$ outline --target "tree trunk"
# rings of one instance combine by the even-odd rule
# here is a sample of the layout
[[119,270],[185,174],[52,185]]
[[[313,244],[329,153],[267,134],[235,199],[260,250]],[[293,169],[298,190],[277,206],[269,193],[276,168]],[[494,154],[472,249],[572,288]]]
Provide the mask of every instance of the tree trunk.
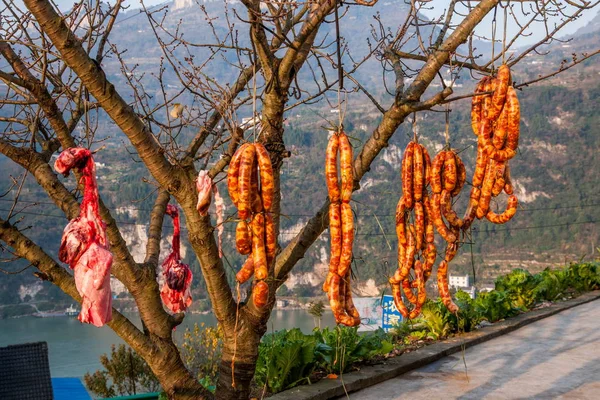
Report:
[[190,373],[185,366],[180,357],[179,351],[173,342],[166,341],[155,337],[154,340],[160,350],[154,357],[147,357],[146,360],[159,381],[162,388],[168,396],[169,399],[176,400],[209,399],[213,398],[212,394],[199,383]]
[[260,341],[266,330],[266,323],[260,323],[258,329],[247,321],[247,316],[240,316],[238,323],[237,332],[226,333],[220,367],[219,368],[219,378],[215,395],[215,399],[234,399],[245,400],[249,398],[251,390],[251,383],[254,376],[256,364],[258,357],[258,348]]

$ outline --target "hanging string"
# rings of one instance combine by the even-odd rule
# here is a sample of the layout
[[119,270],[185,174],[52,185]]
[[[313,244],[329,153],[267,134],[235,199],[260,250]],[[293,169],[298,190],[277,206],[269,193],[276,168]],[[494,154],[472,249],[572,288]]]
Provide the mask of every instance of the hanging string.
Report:
[[341,108],[341,91],[343,88],[343,79],[344,77],[342,64],[341,43],[340,31],[339,18],[338,5],[336,5],[335,10],[335,17],[336,39],[337,62],[338,76],[338,89],[337,93],[338,99],[338,121],[339,119],[338,131],[342,132],[343,128],[343,118]]
[[510,5],[510,0],[508,0],[506,5],[504,8],[504,25],[503,29],[504,29],[503,33],[502,52],[502,64],[506,64],[506,45],[507,29],[508,9]]
[[450,149],[449,127],[449,116],[450,112],[448,103],[446,103],[445,108],[445,133],[446,149]]
[[256,65],[257,61],[256,56],[253,65],[253,90],[252,101],[253,111],[252,115],[253,133],[253,141],[256,142],[256,129],[257,121],[256,100],[257,87],[256,76]]
[[237,330],[239,318],[240,294],[240,283],[238,282],[236,286],[237,297],[236,306],[236,316],[234,328],[234,349],[232,358],[231,363],[231,374],[232,382],[231,386],[234,388],[236,387],[235,382],[235,364],[237,349],[237,336],[238,338]]
[[492,23],[492,52],[491,56],[492,64],[492,75],[495,69],[494,65],[495,61],[495,47],[496,27],[496,26],[497,6],[498,8],[497,4],[494,8],[494,11]]
[[413,132],[413,140],[415,143],[419,143],[418,142],[417,125],[416,112],[413,112],[413,120],[412,124]]

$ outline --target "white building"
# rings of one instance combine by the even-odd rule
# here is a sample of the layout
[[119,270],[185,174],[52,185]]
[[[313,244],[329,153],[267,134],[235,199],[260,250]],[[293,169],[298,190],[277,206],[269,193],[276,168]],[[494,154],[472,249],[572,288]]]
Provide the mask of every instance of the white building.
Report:
[[465,288],[470,287],[470,279],[469,275],[460,276],[450,275],[449,278],[449,286],[455,288]]

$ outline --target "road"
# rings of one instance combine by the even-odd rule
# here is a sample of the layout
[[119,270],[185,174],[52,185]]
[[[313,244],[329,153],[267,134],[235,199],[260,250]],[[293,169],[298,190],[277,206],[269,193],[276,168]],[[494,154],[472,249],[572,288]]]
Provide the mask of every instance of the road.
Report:
[[457,353],[421,368],[369,388],[350,394],[351,400],[441,399],[600,399],[600,299],[565,311],[534,323],[510,333],[468,349],[463,353]]

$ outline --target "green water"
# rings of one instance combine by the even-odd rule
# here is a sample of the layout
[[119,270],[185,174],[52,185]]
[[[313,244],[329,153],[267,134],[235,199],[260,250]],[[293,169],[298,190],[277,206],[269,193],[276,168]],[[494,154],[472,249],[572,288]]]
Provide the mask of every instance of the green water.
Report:
[[[110,352],[111,345],[125,343],[108,327],[97,328],[93,326],[81,323],[74,317],[63,317],[45,318],[25,317],[16,319],[0,320],[0,347],[13,344],[43,341],[48,342],[51,373],[53,377],[81,377],[87,372],[92,372],[102,367],[98,359],[102,354]],[[287,311],[275,310],[269,322],[269,331],[274,330],[297,327],[306,332],[310,332],[314,327],[313,318],[304,310],[291,310]],[[216,325],[216,320],[212,314],[202,315],[193,315],[189,314],[185,319],[182,325],[174,333],[176,340],[181,338],[186,327],[193,327],[194,323],[204,323],[208,325]],[[333,316],[329,313],[324,315],[321,326],[334,326]],[[138,322],[136,314],[127,316]]]

